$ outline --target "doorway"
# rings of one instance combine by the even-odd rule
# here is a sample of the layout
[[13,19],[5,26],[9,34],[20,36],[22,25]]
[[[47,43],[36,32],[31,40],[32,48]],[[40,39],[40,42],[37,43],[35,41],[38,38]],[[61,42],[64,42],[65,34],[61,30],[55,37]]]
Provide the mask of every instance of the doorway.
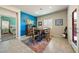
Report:
[[72,13],[72,40],[77,46],[77,9],[75,9]]
[[8,16],[1,16],[1,41],[5,41],[13,39],[17,38],[16,37],[16,18]]

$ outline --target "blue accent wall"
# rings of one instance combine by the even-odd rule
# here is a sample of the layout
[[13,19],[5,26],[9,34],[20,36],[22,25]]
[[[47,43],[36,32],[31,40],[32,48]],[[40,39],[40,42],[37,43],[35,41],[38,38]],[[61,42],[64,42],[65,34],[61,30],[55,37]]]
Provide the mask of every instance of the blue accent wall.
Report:
[[21,32],[20,30],[21,35],[20,33],[21,36],[26,35],[27,31],[26,33],[27,26],[26,21],[28,17],[30,21],[31,20],[32,21],[34,26],[37,26],[37,17],[31,15],[21,11],[20,15],[21,14],[20,16],[21,18],[20,22],[21,21],[20,25],[21,27],[20,26]]

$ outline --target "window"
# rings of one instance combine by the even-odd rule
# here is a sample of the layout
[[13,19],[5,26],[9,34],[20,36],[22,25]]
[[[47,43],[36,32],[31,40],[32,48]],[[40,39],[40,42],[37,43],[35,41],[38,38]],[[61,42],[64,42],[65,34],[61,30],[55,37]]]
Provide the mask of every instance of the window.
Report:
[[77,10],[75,9],[72,13],[72,39],[75,44],[77,44]]
[[45,19],[43,22],[43,28],[52,28],[52,19]]

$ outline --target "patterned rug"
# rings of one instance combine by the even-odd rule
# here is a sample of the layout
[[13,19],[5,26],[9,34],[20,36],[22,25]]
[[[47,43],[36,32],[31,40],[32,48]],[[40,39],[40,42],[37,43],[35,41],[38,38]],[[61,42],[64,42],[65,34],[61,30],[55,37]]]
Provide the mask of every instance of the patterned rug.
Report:
[[45,49],[49,42],[50,41],[48,41],[45,39],[44,39],[39,42],[35,41],[34,44],[31,38],[27,39],[29,40],[23,40],[24,43],[28,46],[34,51],[37,53],[42,53]]

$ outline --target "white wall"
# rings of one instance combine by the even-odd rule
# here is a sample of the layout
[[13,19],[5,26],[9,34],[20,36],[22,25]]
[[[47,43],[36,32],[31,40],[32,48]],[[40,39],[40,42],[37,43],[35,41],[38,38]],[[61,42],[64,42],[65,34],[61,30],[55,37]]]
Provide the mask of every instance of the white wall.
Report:
[[4,8],[1,8],[0,6],[0,15],[2,15],[14,17],[16,18],[16,13],[11,11]]
[[[61,35],[64,31],[64,29],[67,24],[67,10],[64,10],[57,12],[46,15],[38,17],[37,23],[37,25],[39,21],[42,21],[42,23],[44,19],[52,19],[52,24],[51,35],[55,37],[61,37]],[[55,20],[58,19],[63,19],[63,26],[55,26]],[[36,26],[40,29],[44,27],[43,26],[39,27],[38,25]],[[50,24],[50,23],[49,22],[49,24]]]
[[79,7],[75,5],[76,6],[73,5],[71,6],[69,6],[68,9],[68,38],[69,42],[72,46],[75,51],[78,52],[78,50],[77,46],[73,43],[72,38],[72,12],[77,8]]

